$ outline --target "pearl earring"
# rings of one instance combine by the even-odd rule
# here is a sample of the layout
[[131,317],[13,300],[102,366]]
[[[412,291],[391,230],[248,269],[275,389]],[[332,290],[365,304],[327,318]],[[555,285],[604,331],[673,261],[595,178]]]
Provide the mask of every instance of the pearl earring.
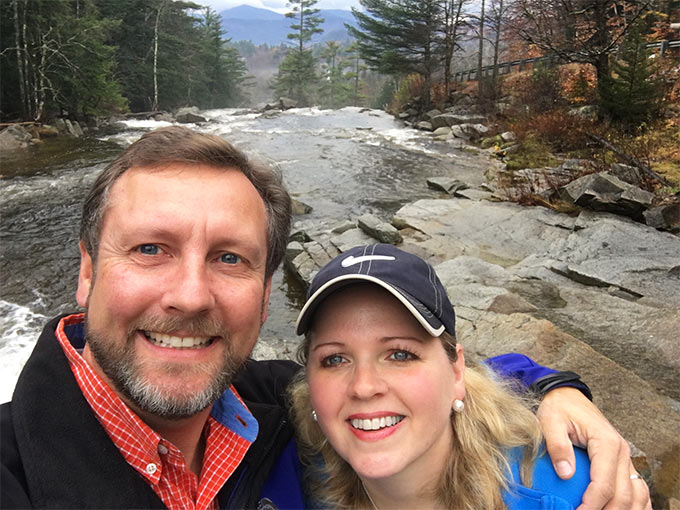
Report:
[[463,401],[458,399],[455,399],[454,401],[453,410],[458,413],[462,412],[464,408],[465,405]]
[[312,410],[312,417],[315,422],[319,421],[318,420],[317,414],[315,410]]

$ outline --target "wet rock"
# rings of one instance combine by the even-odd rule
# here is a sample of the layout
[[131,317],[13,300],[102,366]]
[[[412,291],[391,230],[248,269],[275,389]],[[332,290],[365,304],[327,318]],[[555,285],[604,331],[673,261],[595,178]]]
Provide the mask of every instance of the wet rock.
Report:
[[171,114],[167,112],[163,112],[153,116],[153,119],[158,122],[173,122],[173,118]]
[[669,231],[675,233],[680,233],[680,202],[676,203],[663,205],[649,209],[643,213],[646,224],[656,229]]
[[466,123],[459,126],[467,136],[471,139],[478,139],[485,135],[489,130],[485,125],[481,124],[476,124]]
[[20,149],[27,147],[31,139],[31,134],[26,129],[19,125],[12,125],[0,132],[0,150],[5,151]]
[[78,137],[79,135],[70,119],[64,119],[64,123],[66,130],[67,134],[74,137]]
[[191,111],[184,111],[180,110],[175,116],[175,120],[179,123],[201,123],[208,122],[206,118]]
[[433,131],[433,126],[431,122],[425,121],[421,121],[416,124],[416,128],[422,130],[429,131]]
[[331,230],[331,232],[337,234],[341,234],[347,231],[348,230],[353,229],[357,227],[356,223],[349,220],[348,220],[344,222],[343,222],[336,226]]
[[474,200],[489,200],[493,198],[494,194],[491,192],[486,191],[472,188],[467,189],[465,188],[460,188],[453,191],[454,196],[467,199]]
[[279,100],[279,106],[281,110],[286,110],[294,108],[297,106],[297,101],[294,100],[290,98],[285,97],[281,97]]
[[433,133],[436,136],[442,136],[451,135],[451,128],[449,127],[440,127],[436,129],[435,129]]
[[425,118],[430,121],[434,117],[441,115],[442,112],[440,110],[436,109],[433,109],[425,113]]
[[460,180],[447,177],[429,177],[426,182],[429,188],[439,191],[442,191],[448,193],[452,193],[458,190],[468,188],[468,185]]
[[375,239],[366,234],[364,231],[358,228],[354,228],[344,232],[338,236],[332,237],[331,242],[338,252],[343,252],[353,247],[358,245],[371,244],[375,244]]
[[431,120],[433,128],[435,129],[439,127],[451,127],[455,125],[466,124],[480,124],[486,122],[486,118],[481,115],[467,115],[452,113],[443,113],[432,118]]
[[72,121],[72,125],[73,129],[75,132],[77,137],[81,137],[84,136],[84,132],[79,122],[77,121]]
[[46,138],[55,137],[59,136],[59,130],[55,126],[47,125],[43,125],[38,128],[38,133],[41,138]]
[[367,234],[381,242],[394,245],[399,244],[403,239],[395,227],[388,223],[371,214],[365,214],[360,216],[357,221],[360,228]]
[[637,187],[631,185],[608,173],[589,174],[576,180],[561,188],[561,196],[577,205],[599,211],[605,211],[623,215],[641,220],[643,211],[651,206],[654,195]]
[[296,199],[292,199],[292,215],[298,215],[309,214],[313,209],[312,207]]

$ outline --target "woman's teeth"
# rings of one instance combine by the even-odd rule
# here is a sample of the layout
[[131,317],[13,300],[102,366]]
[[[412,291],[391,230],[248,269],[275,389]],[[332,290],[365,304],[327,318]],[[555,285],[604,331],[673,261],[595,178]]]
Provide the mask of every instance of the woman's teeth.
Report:
[[390,427],[395,425],[404,419],[404,416],[398,416],[388,416],[379,418],[367,419],[352,419],[351,422],[352,427],[357,429],[370,431],[373,430],[378,430],[386,427]]
[[183,349],[190,348],[200,348],[209,345],[212,341],[211,337],[195,336],[197,337],[181,337],[149,331],[144,331],[146,338],[152,343],[159,346]]

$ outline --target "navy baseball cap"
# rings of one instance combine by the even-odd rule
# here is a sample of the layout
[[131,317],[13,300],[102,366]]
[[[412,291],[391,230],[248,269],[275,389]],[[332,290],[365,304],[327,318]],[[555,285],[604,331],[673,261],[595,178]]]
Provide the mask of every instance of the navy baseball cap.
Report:
[[360,282],[368,282],[377,284],[393,294],[431,335],[437,337],[447,330],[455,338],[455,314],[446,292],[433,267],[419,257],[401,250],[390,244],[376,244],[355,247],[339,255],[322,268],[314,278],[307,292],[307,300],[297,319],[296,330],[298,335],[304,334],[309,330],[312,318],[316,309],[326,297],[348,284]]

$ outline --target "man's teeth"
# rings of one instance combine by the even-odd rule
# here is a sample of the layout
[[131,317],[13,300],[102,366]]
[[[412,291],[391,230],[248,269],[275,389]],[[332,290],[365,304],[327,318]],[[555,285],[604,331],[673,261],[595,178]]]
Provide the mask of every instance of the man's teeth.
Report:
[[398,416],[388,416],[379,418],[367,419],[352,419],[351,422],[352,427],[357,429],[370,431],[373,430],[378,430],[386,427],[390,427],[395,425],[404,419],[404,416]]
[[211,342],[211,337],[181,337],[148,331],[144,331],[145,335],[153,344],[165,347],[180,348],[198,348],[206,346]]

